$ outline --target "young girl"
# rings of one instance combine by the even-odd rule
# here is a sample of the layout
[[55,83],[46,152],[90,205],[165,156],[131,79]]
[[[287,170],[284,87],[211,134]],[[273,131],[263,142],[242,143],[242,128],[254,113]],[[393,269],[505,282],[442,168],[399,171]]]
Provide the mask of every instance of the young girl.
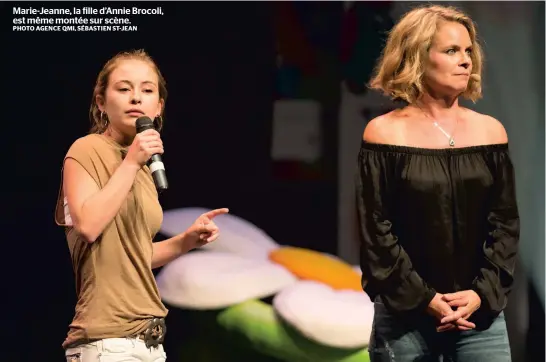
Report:
[[[107,356],[108,361],[157,361],[166,361],[166,356],[162,344],[166,330],[164,318],[168,312],[161,301],[152,270],[165,264],[194,248],[215,240],[220,233],[212,219],[218,215],[226,213],[227,209],[213,210],[200,216],[186,232],[167,240],[156,243],[151,242],[161,226],[163,213],[147,162],[153,154],[163,154],[163,145],[159,134],[167,94],[165,81],[153,60],[143,51],[131,51],[118,54],[107,62],[98,76],[92,99],[90,115],[94,125],[90,134],[75,141],[65,156],[63,170],[63,180],[57,203],[56,222],[65,227],[75,275],[78,298],[74,317],[64,344],[67,361],[98,361]],[[136,133],[135,121],[142,115],[154,120],[155,128]]]

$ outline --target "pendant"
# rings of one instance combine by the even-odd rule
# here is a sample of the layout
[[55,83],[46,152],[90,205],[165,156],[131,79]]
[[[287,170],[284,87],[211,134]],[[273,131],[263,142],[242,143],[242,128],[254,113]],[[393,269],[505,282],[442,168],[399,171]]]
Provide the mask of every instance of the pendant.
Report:
[[455,142],[453,138],[450,138],[449,140],[449,144],[452,148],[453,147],[455,146]]

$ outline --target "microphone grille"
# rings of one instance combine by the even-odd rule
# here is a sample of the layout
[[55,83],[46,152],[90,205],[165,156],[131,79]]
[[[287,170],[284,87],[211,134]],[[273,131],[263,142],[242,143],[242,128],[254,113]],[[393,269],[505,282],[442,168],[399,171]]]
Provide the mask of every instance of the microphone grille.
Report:
[[153,121],[148,117],[146,116],[142,116],[137,119],[135,123],[137,132],[139,133],[145,130],[150,129],[154,129]]

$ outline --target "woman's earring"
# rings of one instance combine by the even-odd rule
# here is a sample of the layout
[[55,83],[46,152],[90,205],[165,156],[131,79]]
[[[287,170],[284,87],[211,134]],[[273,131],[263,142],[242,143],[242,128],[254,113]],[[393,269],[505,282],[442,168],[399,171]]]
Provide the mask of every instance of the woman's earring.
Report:
[[159,116],[158,114],[154,120],[155,124],[156,122],[156,128],[160,128],[157,126],[162,125],[163,121],[162,117],[159,113]]
[[104,121],[104,125],[107,126],[108,122],[107,116],[105,119],[104,117],[104,113],[105,112],[101,111],[100,116],[100,120],[103,121]]

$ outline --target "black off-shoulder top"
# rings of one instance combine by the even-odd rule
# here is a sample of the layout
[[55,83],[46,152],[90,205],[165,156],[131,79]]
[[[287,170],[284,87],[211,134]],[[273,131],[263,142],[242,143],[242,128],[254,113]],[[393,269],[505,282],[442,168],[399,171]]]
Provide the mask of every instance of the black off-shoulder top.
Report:
[[481,324],[489,322],[504,309],[512,285],[519,235],[519,218],[515,192],[514,168],[509,156],[508,143],[444,149],[432,149],[362,142],[358,157],[358,175],[356,179],[356,190],[361,242],[361,265],[364,289],[372,299],[379,295],[386,306],[394,312],[424,311],[436,292],[447,293],[471,289],[476,291],[481,298],[482,304],[473,321]]

